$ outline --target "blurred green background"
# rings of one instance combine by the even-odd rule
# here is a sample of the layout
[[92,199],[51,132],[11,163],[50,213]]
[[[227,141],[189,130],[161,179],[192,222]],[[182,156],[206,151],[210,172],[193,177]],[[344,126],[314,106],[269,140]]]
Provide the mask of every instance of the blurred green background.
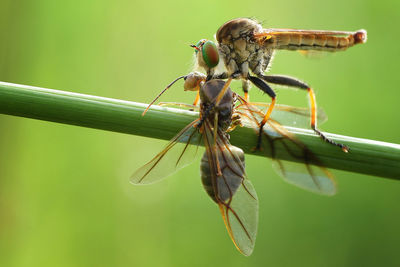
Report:
[[[260,221],[258,237],[253,255],[247,258],[238,253],[229,238],[218,210],[202,189],[199,174],[199,163],[193,164],[161,183],[145,187],[135,187],[128,182],[129,176],[164,146],[164,141],[2,115],[0,121],[0,266],[277,266],[399,266],[400,216],[400,182],[333,170],[339,185],[339,193],[333,197],[324,197],[300,190],[283,182],[272,170],[270,160],[247,155],[247,172],[257,190],[260,201]],[[400,96],[398,67],[400,38],[398,33],[400,4],[395,1],[259,1],[104,1],[0,0],[0,80],[4,81],[148,103],[171,80],[190,71],[193,63],[191,44],[202,38],[212,38],[219,26],[231,18],[246,16],[258,18],[268,27],[343,30],[367,29],[369,39],[367,43],[336,54],[329,54],[323,58],[309,59],[295,52],[281,52],[276,55],[271,73],[292,75],[306,81],[315,88],[319,105],[325,109],[330,119],[321,129],[328,132],[389,142],[400,143],[400,120],[397,114]],[[278,90],[278,103],[307,106],[306,93],[292,90]],[[162,97],[162,101],[192,102],[194,93],[184,93],[180,83]],[[251,100],[265,101],[266,97],[253,88]]]

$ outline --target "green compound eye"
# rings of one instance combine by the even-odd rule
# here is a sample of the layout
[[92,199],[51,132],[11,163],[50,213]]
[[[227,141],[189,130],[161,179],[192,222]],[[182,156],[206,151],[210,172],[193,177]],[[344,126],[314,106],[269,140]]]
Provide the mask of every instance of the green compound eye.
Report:
[[202,46],[201,43],[203,41],[201,41],[197,44],[201,46],[201,48],[203,59],[206,64],[209,68],[212,68],[218,65],[219,61],[219,56],[217,48],[214,42],[210,41],[206,41]]

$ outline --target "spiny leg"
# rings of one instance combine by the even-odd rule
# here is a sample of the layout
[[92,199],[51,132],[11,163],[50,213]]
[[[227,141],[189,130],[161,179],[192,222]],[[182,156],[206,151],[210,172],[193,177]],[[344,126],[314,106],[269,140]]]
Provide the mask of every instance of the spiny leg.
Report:
[[310,99],[311,117],[311,127],[314,132],[319,135],[321,139],[330,144],[340,147],[343,151],[347,153],[349,151],[349,147],[343,144],[335,142],[324,135],[317,127],[317,119],[316,121],[317,113],[317,107],[315,95],[313,89],[305,83],[297,79],[288,76],[274,75],[259,75],[259,77],[268,82],[276,84],[288,86],[297,88],[307,90]]
[[265,82],[259,78],[254,76],[249,75],[248,78],[252,83],[264,92],[268,94],[271,98],[271,103],[268,108],[267,112],[265,114],[263,119],[260,123],[260,125],[256,150],[260,150],[261,148],[262,138],[263,128],[265,124],[268,120],[272,112],[275,105],[276,99],[276,95],[272,88]]

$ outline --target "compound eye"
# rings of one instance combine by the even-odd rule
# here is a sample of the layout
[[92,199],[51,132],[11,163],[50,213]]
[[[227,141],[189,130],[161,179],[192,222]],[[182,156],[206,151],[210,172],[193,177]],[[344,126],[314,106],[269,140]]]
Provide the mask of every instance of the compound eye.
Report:
[[209,68],[212,68],[218,65],[219,61],[219,56],[217,48],[214,42],[207,40],[209,41],[205,41],[203,45],[200,44],[201,40],[199,43],[201,46],[201,48],[203,59],[206,64]]

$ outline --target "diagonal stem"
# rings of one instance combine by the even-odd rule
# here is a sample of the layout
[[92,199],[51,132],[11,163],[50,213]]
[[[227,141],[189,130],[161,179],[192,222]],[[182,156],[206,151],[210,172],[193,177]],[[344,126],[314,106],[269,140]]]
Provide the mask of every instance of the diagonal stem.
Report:
[[[35,87],[0,82],[0,113],[11,115],[86,127],[155,138],[169,140],[185,126],[198,117],[198,113],[176,109],[156,106],[152,107],[144,117],[140,116],[148,105],[145,104],[81,94]],[[326,136],[337,142],[344,143],[351,148],[350,153],[344,153],[335,147],[323,142],[310,130],[287,127],[289,131],[297,135],[300,140],[329,168],[338,169],[389,178],[400,179],[400,145],[326,133]],[[256,133],[253,128],[238,127],[230,133],[232,144],[241,148],[247,153],[262,156],[271,156],[267,143],[262,151],[252,152],[256,141]],[[277,147],[279,157],[285,160],[285,149]]]

